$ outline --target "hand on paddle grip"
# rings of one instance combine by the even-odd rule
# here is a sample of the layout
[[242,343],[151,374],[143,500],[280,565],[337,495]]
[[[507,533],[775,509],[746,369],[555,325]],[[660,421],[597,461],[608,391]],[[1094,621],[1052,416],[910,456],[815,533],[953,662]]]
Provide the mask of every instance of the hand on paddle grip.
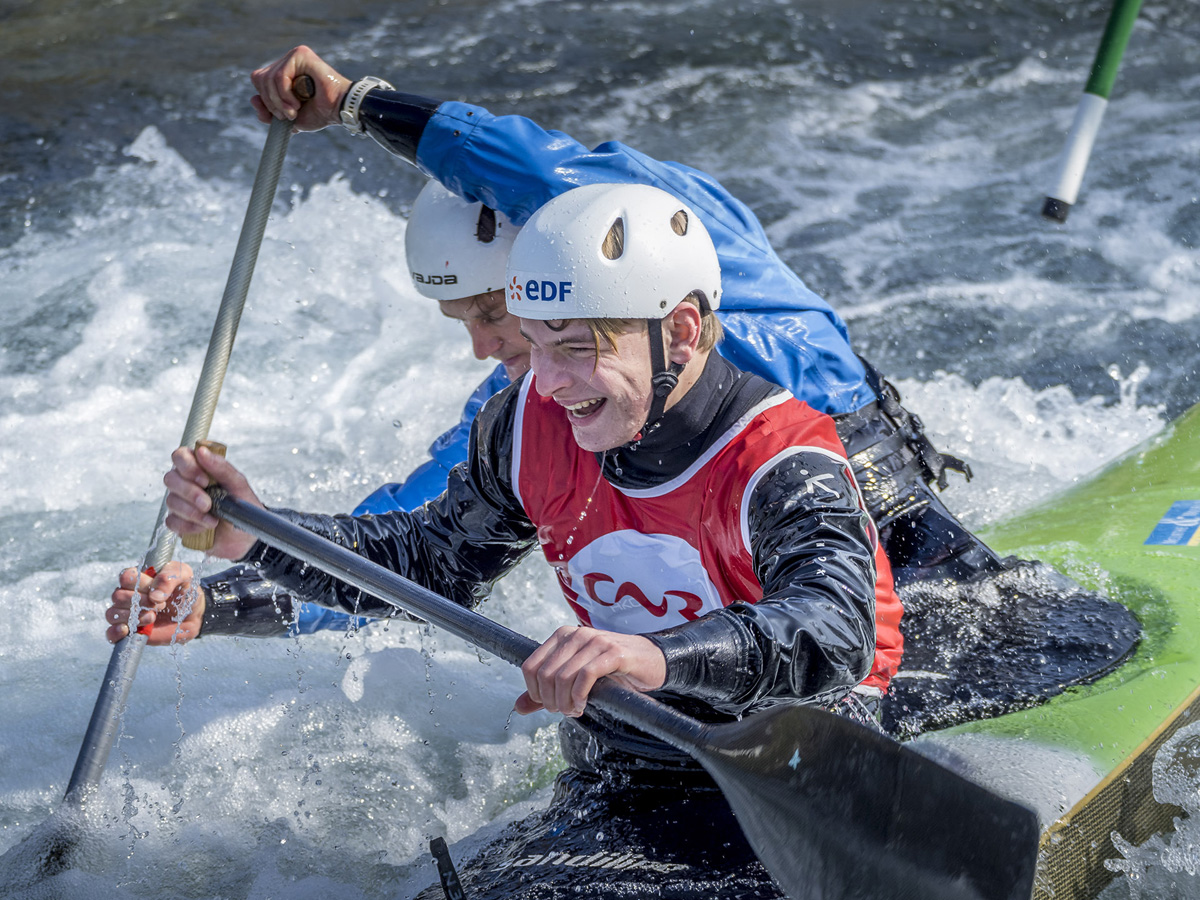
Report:
[[168,511],[165,523],[169,529],[182,536],[214,530],[213,543],[208,555],[235,560],[245,556],[255,542],[254,538],[212,515],[212,501],[205,489],[212,483],[219,485],[233,497],[259,507],[263,506],[242,474],[224,458],[200,445],[195,451],[181,446],[172,455],[173,468],[162,479],[167,489],[166,504]]
[[294,131],[315,131],[340,122],[339,115],[342,101],[352,82],[337,72],[308,47],[300,45],[279,59],[251,72],[251,80],[258,93],[251,101],[261,122],[269,123],[273,117],[293,121]]
[[582,714],[592,688],[599,679],[606,676],[627,687],[640,691],[654,690],[662,686],[666,677],[666,662],[661,650],[647,638],[579,626],[565,626],[558,629],[525,660],[521,667],[528,690],[517,699],[514,709],[522,715],[542,709],[575,717]]

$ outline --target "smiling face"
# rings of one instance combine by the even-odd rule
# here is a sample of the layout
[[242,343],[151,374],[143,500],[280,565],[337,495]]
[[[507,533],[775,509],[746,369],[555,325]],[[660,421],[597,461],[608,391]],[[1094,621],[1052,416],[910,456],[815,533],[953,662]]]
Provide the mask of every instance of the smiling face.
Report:
[[470,336],[475,357],[481,360],[492,358],[502,363],[510,380],[515,381],[530,369],[530,345],[521,332],[521,320],[507,312],[503,290],[498,290],[461,299],[439,302],[442,315],[461,321],[465,326]]
[[564,323],[522,320],[522,332],[531,344],[530,361],[539,394],[551,398],[564,408],[576,441],[583,450],[602,452],[633,441],[646,422],[651,402],[651,371],[645,321],[635,321],[614,336],[614,347],[602,340],[598,344],[585,320],[575,319]]

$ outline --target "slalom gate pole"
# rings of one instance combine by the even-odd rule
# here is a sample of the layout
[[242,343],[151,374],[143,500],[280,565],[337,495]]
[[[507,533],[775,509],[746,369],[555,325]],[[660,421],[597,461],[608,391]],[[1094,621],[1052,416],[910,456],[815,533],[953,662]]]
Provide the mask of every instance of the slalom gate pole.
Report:
[[1056,184],[1045,199],[1042,211],[1043,217],[1059,222],[1065,222],[1076,200],[1118,70],[1143,0],[1115,0],[1106,25],[1097,53],[1062,154]]

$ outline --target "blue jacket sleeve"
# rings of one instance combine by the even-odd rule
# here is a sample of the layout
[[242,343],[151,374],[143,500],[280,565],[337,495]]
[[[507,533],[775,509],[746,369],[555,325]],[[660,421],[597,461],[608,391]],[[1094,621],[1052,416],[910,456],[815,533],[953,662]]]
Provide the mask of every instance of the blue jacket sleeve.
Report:
[[680,198],[701,216],[716,246],[722,270],[723,294],[720,315],[727,333],[719,352],[735,364],[784,387],[816,409],[833,415],[856,410],[875,399],[867,384],[861,363],[851,349],[845,325],[828,303],[810,290],[776,255],[755,215],[709,175],[678,163],[658,161],[618,142],[606,142],[591,150],[561,132],[547,130],[520,116],[494,116],[484,108],[456,102],[443,102],[425,124],[417,149],[416,165],[463,197],[500,209],[519,225],[546,201],[574,187],[591,183],[636,183],[653,185]]
[[323,630],[352,631],[364,627],[372,622],[371,617],[355,616],[339,611],[329,609],[310,603],[301,603],[298,613],[288,629],[288,636],[310,634]]

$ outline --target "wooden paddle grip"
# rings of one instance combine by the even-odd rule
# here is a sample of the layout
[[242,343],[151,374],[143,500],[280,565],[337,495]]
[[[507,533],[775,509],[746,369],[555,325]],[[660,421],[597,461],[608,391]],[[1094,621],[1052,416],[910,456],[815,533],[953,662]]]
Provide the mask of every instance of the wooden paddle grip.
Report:
[[[213,547],[215,536],[215,528],[206,531],[188,535],[181,536],[181,543],[188,549],[200,551],[208,551]],[[195,448],[204,447],[219,456],[226,457],[227,446],[219,442],[207,440],[200,440],[196,442]],[[214,483],[210,478],[209,485]]]

